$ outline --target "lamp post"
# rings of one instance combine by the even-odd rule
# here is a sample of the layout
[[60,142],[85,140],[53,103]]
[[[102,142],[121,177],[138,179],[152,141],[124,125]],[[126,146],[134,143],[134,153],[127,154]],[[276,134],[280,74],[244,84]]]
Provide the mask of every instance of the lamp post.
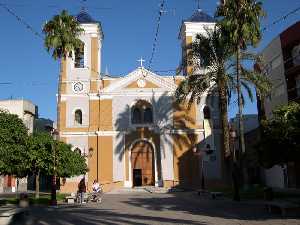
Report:
[[232,127],[231,126],[229,130],[232,144],[233,155],[232,162],[233,160],[232,171],[232,176],[234,192],[233,200],[238,201],[240,201],[239,185],[238,174],[238,169],[237,157],[235,145],[235,140],[237,136],[235,129]]
[[44,127],[48,130],[53,138],[54,142],[51,147],[52,147],[53,159],[53,173],[52,177],[51,192],[51,199],[50,203],[52,206],[56,206],[57,205],[56,192],[57,187],[56,184],[56,149],[56,141],[58,138],[58,131],[54,128],[51,126],[48,125]]
[[208,155],[212,154],[213,150],[211,148],[210,144],[206,144],[206,147],[203,149],[202,150],[197,148],[198,147],[194,147],[193,150],[194,155],[200,157],[198,158],[202,158],[201,169],[201,189],[204,190],[205,190],[205,184],[204,167],[204,159],[205,155]]

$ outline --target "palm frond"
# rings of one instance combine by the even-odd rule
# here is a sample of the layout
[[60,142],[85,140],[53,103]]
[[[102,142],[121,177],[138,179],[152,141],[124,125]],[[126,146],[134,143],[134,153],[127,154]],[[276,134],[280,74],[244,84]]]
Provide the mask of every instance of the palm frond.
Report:
[[246,92],[248,96],[248,97],[252,103],[254,100],[254,96],[253,98],[254,94],[253,96],[253,91],[250,86],[249,83],[245,82],[246,81],[241,81],[241,85]]

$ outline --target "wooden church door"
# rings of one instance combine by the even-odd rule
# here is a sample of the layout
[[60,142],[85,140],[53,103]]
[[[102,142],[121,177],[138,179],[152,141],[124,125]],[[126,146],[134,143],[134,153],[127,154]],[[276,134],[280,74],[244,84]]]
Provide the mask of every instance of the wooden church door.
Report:
[[154,153],[151,144],[145,141],[141,141],[137,143],[136,143],[132,150],[131,155],[131,160],[133,179],[133,185],[136,186],[149,186],[154,185]]

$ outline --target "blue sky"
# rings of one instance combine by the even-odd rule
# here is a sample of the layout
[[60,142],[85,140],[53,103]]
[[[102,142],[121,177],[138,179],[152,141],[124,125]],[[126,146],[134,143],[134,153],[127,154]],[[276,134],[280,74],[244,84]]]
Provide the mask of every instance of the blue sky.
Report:
[[[0,42],[1,49],[0,72],[0,83],[7,82],[12,84],[0,84],[0,99],[17,98],[29,99],[39,107],[39,112],[41,117],[56,119],[56,96],[59,68],[57,64],[44,49],[42,39],[36,36],[28,29],[0,6],[0,25],[1,29]],[[160,0],[128,0],[124,1],[116,0],[105,1],[93,0],[87,0],[85,5],[94,19],[101,21],[105,36],[102,54],[102,71],[107,67],[110,74],[117,75],[123,75],[127,74],[138,66],[137,60],[142,56],[148,65],[151,55],[156,26]],[[196,0],[166,0],[166,7],[167,13],[162,17],[157,49],[154,58],[152,67],[154,71],[174,70],[179,65],[181,52],[178,36],[180,25],[182,20],[192,15],[197,5]],[[81,9],[81,0],[45,0],[41,1],[33,0],[0,0],[0,2],[5,4],[19,16],[31,25],[36,30],[40,32],[45,21],[50,20],[52,16],[58,13],[63,9],[69,10],[73,14],[77,14]],[[279,17],[300,6],[300,0],[288,0],[282,1],[264,0],[264,7],[268,15],[263,21],[263,26],[270,23]],[[286,28],[300,19],[300,11],[267,30],[264,34],[263,39],[258,49],[262,49],[277,35]],[[217,0],[201,0],[201,8],[212,16],[217,5]],[[256,113],[256,105],[247,103],[245,113]],[[230,115],[236,115],[236,106],[230,106]]]

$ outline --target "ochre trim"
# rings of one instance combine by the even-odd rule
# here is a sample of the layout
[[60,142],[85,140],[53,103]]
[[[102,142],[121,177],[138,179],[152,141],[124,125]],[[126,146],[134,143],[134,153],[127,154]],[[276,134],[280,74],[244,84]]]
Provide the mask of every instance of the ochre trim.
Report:
[[98,92],[100,85],[99,86],[100,83],[96,80],[91,80],[90,83],[90,93],[98,93]]
[[66,59],[62,59],[60,65],[60,70],[61,80],[66,80],[67,78],[67,64]]
[[92,37],[91,40],[91,77],[100,77],[98,76],[99,72],[98,58],[99,46],[99,41],[97,37]]
[[135,81],[131,83],[127,86],[125,87],[128,88],[139,88],[158,88],[160,87],[155,84],[149,81],[146,81],[145,79],[146,85],[143,87],[139,87],[137,83],[137,81]]
[[91,130],[87,127],[72,127],[68,128],[64,127],[63,129],[61,126],[60,132],[88,132]]
[[105,88],[109,86],[111,82],[110,80],[103,80],[103,88]]
[[174,103],[173,106],[173,120],[174,128],[177,129],[201,129],[202,127],[202,125],[198,124],[197,123],[196,113],[197,105],[198,104],[194,103],[188,109],[188,104],[180,104]]
[[100,101],[100,130],[106,131],[107,130],[111,131],[113,127],[112,122],[112,99],[105,99]]
[[[186,53],[187,60],[186,63],[187,63],[186,68],[186,73],[187,75],[191,75],[193,72],[193,68],[190,64],[189,66],[189,60],[190,60],[188,56],[188,55],[190,51],[191,50],[187,50]],[[184,47],[186,47],[192,44],[193,40],[192,41],[192,36],[187,36],[186,39],[186,44],[185,42],[186,46]]]
[[[97,179],[97,136],[93,136],[88,138],[88,149],[90,156],[88,159],[88,170],[89,168],[88,175],[88,184],[90,189],[93,182],[93,181]],[[99,146],[99,143],[98,144]]]
[[113,179],[113,137],[107,137],[109,136],[104,137],[100,136],[99,139],[99,159],[98,157],[99,163],[99,170],[100,178],[99,182],[102,183],[111,183]]
[[60,84],[60,93],[63,94],[67,94],[67,83],[63,82]]
[[60,130],[59,130],[60,132],[66,128],[66,102],[58,102],[59,106],[58,105],[59,111],[59,126],[58,126]]
[[198,137],[197,135],[178,134],[174,134],[172,138],[173,138],[173,146],[174,152],[173,156],[174,170],[174,184],[178,184],[182,186],[199,186],[200,182],[200,161],[198,157],[194,155],[192,149],[195,145],[197,143]]
[[99,100],[90,100],[89,102],[90,114],[90,118],[93,118],[91,119],[90,120],[90,130],[95,130],[96,132],[99,128],[99,109],[100,111],[99,104]]

